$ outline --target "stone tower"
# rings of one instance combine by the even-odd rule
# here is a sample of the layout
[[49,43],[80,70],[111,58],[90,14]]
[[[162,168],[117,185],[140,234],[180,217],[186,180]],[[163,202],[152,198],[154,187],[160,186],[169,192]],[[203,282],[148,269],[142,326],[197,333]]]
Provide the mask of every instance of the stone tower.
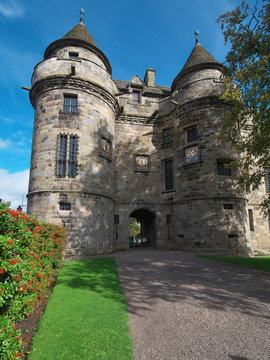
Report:
[[[229,108],[228,104],[220,98],[222,91],[221,77],[225,68],[197,41],[188,59],[170,87],[158,86],[155,82],[155,69],[147,69],[143,81],[137,74],[128,81],[111,79],[111,64],[93,40],[84,24],[82,15],[80,23],[63,37],[49,45],[44,54],[44,59],[34,69],[30,98],[35,110],[35,116],[28,202],[28,212],[44,220],[66,226],[69,236],[66,252],[68,256],[83,256],[103,254],[114,250],[129,249],[129,217],[137,218],[141,225],[141,245],[162,249],[188,250],[203,253],[234,255],[249,255],[255,249],[270,250],[269,223],[258,212],[258,200],[265,192],[264,186],[249,200],[237,181],[239,170],[229,165],[239,156],[220,135],[224,117]],[[270,188],[267,182],[266,189]]]
[[174,209],[175,237],[179,247],[189,249],[196,248],[203,249],[209,252],[218,252],[223,254],[246,255],[251,252],[248,236],[245,192],[237,185],[238,170],[230,167],[230,163],[238,159],[238,155],[220,135],[225,114],[229,109],[229,105],[219,98],[223,90],[221,79],[225,69],[223,65],[217,62],[205,49],[197,40],[197,42],[184,66],[172,83],[172,99],[179,104],[172,115],[164,120],[170,122],[175,129],[174,152],[174,157],[179,160],[175,170],[175,205]]
[[35,111],[30,178],[28,200],[28,212],[35,215],[44,220],[66,226],[72,239],[72,247],[76,248],[77,254],[86,253],[98,253],[110,252],[112,248],[114,205],[114,174],[112,157],[115,132],[115,119],[118,108],[114,95],[117,91],[116,85],[111,78],[111,67],[107,58],[97,46],[84,24],[83,17],[80,22],[62,38],[49,45],[44,54],[44,59],[35,68],[32,78],[32,86],[30,94],[30,99]]

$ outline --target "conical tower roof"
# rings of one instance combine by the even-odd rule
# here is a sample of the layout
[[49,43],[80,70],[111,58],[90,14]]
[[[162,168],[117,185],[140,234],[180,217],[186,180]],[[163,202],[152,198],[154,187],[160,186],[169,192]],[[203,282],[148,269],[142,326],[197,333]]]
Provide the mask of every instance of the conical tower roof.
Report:
[[59,48],[67,46],[77,46],[84,47],[96,54],[104,63],[108,71],[111,75],[112,69],[111,71],[111,66],[107,58],[103,52],[99,49],[96,43],[81,19],[81,22],[71,29],[66,35],[50,44],[45,51],[44,55],[44,59],[48,59],[56,48]]
[[214,58],[200,43],[196,43],[196,44],[186,62],[181,70],[174,80],[172,86],[172,90],[173,92],[176,86],[176,85],[181,78],[186,74],[193,71],[210,68],[211,69],[218,69],[222,71],[224,71],[225,67]]
[[181,71],[181,72],[193,67],[194,66],[204,64],[219,64],[217,60],[200,44],[196,44],[191,53],[184,66]]
[[90,34],[88,30],[83,24],[79,23],[65,35],[64,35],[62,39],[68,39],[81,40],[86,42],[92,45],[93,46],[98,47],[95,42],[93,38]]

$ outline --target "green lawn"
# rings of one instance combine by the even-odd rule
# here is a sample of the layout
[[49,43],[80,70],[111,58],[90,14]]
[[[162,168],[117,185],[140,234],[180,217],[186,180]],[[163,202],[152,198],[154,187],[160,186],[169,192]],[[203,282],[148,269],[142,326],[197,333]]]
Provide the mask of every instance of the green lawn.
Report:
[[270,272],[270,256],[266,256],[253,258],[245,258],[233,257],[221,256],[217,256],[199,255],[199,257],[203,258],[207,258],[217,260],[228,262],[229,262],[255,268]]
[[114,258],[102,258],[93,260],[66,262],[58,277],[57,282],[40,323],[32,345],[32,349],[27,360],[71,360],[75,359],[82,360],[133,360],[132,344],[127,323],[126,306],[125,298],[118,277],[116,264]]

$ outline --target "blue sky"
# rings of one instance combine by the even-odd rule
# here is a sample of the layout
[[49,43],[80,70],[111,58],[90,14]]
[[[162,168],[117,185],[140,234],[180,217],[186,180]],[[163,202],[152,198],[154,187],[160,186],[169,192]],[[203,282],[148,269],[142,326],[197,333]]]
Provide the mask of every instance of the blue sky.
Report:
[[[17,207],[27,192],[33,122],[33,110],[30,104],[27,91],[21,90],[21,86],[31,86],[31,76],[35,65],[42,60],[44,51],[50,43],[66,34],[79,20],[79,11],[82,6],[85,10],[85,24],[101,50],[106,54],[112,66],[114,79],[128,80],[135,74],[143,78],[146,68],[151,67],[156,70],[156,81],[158,85],[169,86],[184,64],[195,43],[194,31],[199,28],[201,44],[220,62],[225,62],[226,51],[220,25],[215,23],[218,16],[240,4],[241,0],[194,0],[190,1],[178,0],[139,0],[135,1],[125,0],[104,1],[96,0],[78,2],[73,0],[0,0],[0,66],[1,70],[0,93],[1,97],[0,120],[0,198],[12,201],[12,206]],[[250,0],[250,5],[256,1]]]

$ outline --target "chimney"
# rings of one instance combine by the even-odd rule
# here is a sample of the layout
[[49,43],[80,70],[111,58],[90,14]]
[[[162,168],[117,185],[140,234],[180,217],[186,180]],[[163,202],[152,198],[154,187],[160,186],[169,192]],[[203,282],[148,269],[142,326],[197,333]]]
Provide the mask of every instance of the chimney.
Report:
[[154,69],[148,68],[146,71],[144,79],[144,82],[146,86],[155,86],[155,73],[156,71]]

